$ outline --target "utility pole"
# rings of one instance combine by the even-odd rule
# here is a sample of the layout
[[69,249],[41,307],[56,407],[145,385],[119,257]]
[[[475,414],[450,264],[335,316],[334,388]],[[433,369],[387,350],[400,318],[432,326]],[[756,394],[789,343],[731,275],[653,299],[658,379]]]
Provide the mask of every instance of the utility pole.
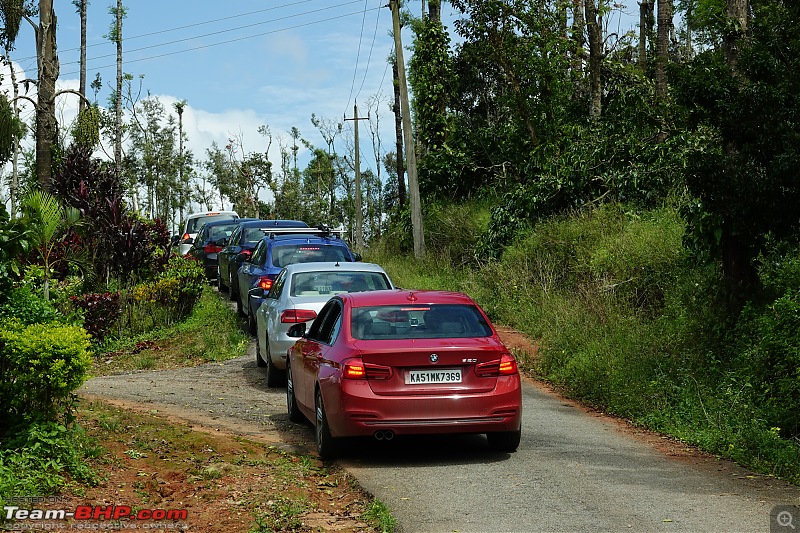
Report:
[[344,121],[354,121],[355,161],[355,202],[356,224],[356,232],[355,236],[356,244],[356,251],[363,254],[363,220],[362,207],[361,186],[360,163],[360,154],[359,141],[358,120],[368,120],[369,116],[363,117],[358,117],[357,101],[354,105],[354,114],[353,119],[343,118]]
[[414,249],[414,254],[417,259],[425,257],[425,247],[419,188],[417,173],[416,155],[412,133],[412,128],[410,110],[401,39],[401,30],[399,16],[399,6],[397,0],[390,0],[389,5],[392,12],[395,49],[397,65],[401,104],[401,110],[404,134],[408,179]]

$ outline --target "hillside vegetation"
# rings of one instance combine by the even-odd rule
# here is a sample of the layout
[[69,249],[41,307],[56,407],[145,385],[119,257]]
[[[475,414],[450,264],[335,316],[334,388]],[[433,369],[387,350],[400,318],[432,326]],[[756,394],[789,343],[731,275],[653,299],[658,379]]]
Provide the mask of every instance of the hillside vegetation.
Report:
[[426,220],[429,257],[420,263],[402,252],[403,239],[390,231],[366,258],[383,264],[399,287],[461,290],[470,294],[485,308],[494,321],[514,327],[541,340],[541,349],[535,363],[535,375],[552,383],[569,396],[629,420],[634,424],[660,431],[766,473],[800,482],[800,420],[796,409],[800,395],[800,306],[796,300],[800,286],[800,253],[796,250],[773,250],[760,258],[761,295],[738,312],[732,312],[725,296],[724,281],[718,265],[696,261],[681,244],[686,227],[674,205],[637,211],[615,203],[539,221],[530,230],[519,232],[497,261],[487,261],[476,254],[488,221],[486,202],[433,208]]

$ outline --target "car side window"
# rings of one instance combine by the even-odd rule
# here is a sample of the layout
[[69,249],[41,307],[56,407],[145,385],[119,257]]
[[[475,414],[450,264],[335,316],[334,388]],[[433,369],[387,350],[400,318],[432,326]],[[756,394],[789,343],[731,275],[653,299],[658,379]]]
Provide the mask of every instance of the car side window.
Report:
[[234,230],[234,231],[231,235],[228,242],[229,245],[237,245],[238,243],[239,234],[241,233],[241,225]]
[[324,326],[327,322],[327,316],[337,304],[334,300],[330,300],[323,308],[313,322],[306,336],[309,339],[322,342],[321,332]]
[[319,336],[319,341],[325,344],[331,345],[338,334],[341,326],[341,305],[335,300],[331,302],[333,304],[331,308],[322,323]]
[[289,277],[284,269],[278,276],[275,281],[272,287],[267,296],[269,298],[277,299],[281,297],[286,280]]
[[266,253],[267,245],[266,247],[266,242],[262,240],[257,245],[254,250],[251,258],[249,262],[255,264],[263,264],[263,260]]

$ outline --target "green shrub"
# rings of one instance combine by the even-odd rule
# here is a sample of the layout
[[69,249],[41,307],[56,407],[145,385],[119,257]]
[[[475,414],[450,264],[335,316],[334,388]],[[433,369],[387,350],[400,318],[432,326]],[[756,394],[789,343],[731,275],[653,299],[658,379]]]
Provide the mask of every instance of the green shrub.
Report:
[[86,457],[96,457],[100,452],[86,437],[80,427],[73,425],[68,427],[55,422],[37,422],[19,428],[12,438],[4,442],[0,452],[0,504],[4,504],[11,497],[22,495],[37,495],[46,496],[54,493],[67,483],[66,477],[90,484],[95,484],[97,480],[94,473],[86,463]]
[[78,326],[54,323],[26,325],[15,319],[3,319],[0,324],[0,402],[4,407],[0,421],[0,430],[15,421],[36,419],[55,420],[69,412],[74,391],[85,381],[87,372],[92,362],[89,335],[84,329]]
[[119,292],[106,292],[104,293],[91,293],[72,297],[71,301],[82,313],[84,327],[91,336],[101,342],[120,315],[120,296]]
[[737,365],[741,370],[743,375],[750,377],[756,398],[764,410],[764,415],[771,427],[778,427],[782,435],[788,438],[800,436],[800,344],[800,290],[790,290],[760,312],[750,307],[745,310],[738,333],[751,344],[742,350]]
[[153,280],[136,286],[129,293],[122,296],[120,304],[125,313],[119,324],[120,335],[124,332],[136,334],[155,328],[169,325],[179,322],[191,313],[199,298],[206,283],[204,269],[198,261],[177,256],[173,256],[169,261],[165,270]]
[[57,321],[63,321],[65,318],[51,303],[34,293],[29,285],[25,285],[11,290],[5,303],[0,304],[0,318],[16,319],[26,325],[47,323]]

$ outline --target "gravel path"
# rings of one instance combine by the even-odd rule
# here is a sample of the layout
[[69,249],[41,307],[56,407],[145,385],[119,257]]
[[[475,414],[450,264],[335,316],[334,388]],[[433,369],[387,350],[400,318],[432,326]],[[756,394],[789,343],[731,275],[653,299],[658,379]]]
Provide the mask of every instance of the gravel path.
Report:
[[92,378],[84,384],[78,393],[89,399],[98,398],[116,405],[142,411],[157,412],[161,415],[187,421],[198,429],[225,431],[261,441],[277,444],[283,444],[305,451],[312,449],[313,432],[310,427],[290,423],[286,414],[285,388],[269,389],[266,384],[265,373],[255,365],[255,343],[251,342],[246,355],[220,363],[210,363],[194,367],[159,371],[137,371]]

